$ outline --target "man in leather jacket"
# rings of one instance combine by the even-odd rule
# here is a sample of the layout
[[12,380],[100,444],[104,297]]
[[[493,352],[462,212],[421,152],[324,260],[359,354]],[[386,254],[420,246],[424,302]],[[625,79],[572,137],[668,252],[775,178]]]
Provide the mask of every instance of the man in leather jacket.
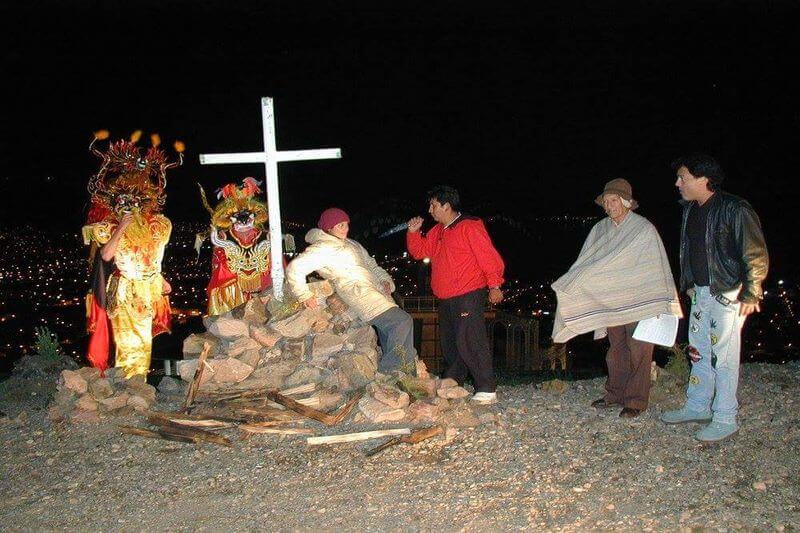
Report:
[[741,330],[748,315],[760,311],[760,302],[763,296],[762,285],[768,270],[768,253],[758,216],[747,201],[719,189],[725,176],[719,164],[710,156],[699,154],[680,158],[672,163],[677,175],[676,185],[682,197],[683,211],[681,231],[680,258],[681,273],[680,286],[692,299],[689,327],[689,352],[692,363],[686,403],[681,409],[662,413],[662,421],[670,425],[691,422],[711,422],[695,434],[695,438],[703,442],[717,442],[733,436],[739,429],[737,422],[738,403],[736,396],[739,374]]

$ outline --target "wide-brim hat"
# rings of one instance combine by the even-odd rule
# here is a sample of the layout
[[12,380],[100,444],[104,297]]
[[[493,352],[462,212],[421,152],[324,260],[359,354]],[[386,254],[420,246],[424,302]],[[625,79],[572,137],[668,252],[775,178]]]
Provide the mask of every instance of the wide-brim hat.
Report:
[[595,198],[595,203],[603,207],[603,197],[607,194],[613,194],[622,198],[631,203],[630,209],[633,210],[637,208],[639,204],[632,196],[632,188],[630,184],[626,179],[621,178],[617,178],[606,183],[603,192]]

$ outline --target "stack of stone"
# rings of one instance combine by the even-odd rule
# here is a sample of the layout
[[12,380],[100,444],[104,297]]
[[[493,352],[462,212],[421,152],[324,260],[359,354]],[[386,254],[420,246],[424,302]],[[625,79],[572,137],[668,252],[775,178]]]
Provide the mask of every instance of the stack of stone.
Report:
[[48,417],[54,421],[68,420],[76,422],[96,423],[109,416],[122,416],[137,412],[147,411],[156,400],[156,389],[146,383],[144,376],[135,376],[127,380],[122,369],[114,368],[107,369],[103,377],[97,368],[84,367],[74,371],[65,369],[61,374],[54,399],[49,408]]
[[308,309],[296,302],[274,300],[268,291],[226,314],[205,318],[206,332],[189,336],[183,344],[184,360],[179,362],[178,369],[182,379],[188,382],[193,379],[204,344],[211,346],[199,389],[200,393],[219,393],[258,389],[285,390],[305,386],[316,409],[328,409],[338,405],[356,390],[364,388],[366,393],[359,403],[360,418],[376,423],[405,422],[436,423],[445,418],[456,425],[467,426],[480,423],[468,403],[469,392],[450,379],[441,380],[428,374],[423,363],[418,363],[417,376],[386,376],[377,371],[380,352],[375,331],[351,312],[326,280],[309,284],[319,304],[316,309]]

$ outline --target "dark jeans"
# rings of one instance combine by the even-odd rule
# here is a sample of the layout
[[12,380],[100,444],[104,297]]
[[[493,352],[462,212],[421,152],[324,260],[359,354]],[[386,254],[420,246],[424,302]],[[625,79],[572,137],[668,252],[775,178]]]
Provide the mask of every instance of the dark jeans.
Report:
[[492,352],[488,343],[484,310],[487,294],[484,288],[455,297],[439,300],[438,313],[442,352],[444,356],[446,367],[443,377],[455,379],[462,386],[468,375],[472,376],[476,392],[495,392],[496,386],[492,363]]
[[644,410],[648,407],[651,378],[651,364],[654,344],[637,340],[632,337],[638,322],[634,322],[629,324],[607,328],[608,337],[610,344],[606,359],[608,371],[605,400],[609,403],[617,403],[629,408]]
[[398,307],[393,307],[374,318],[370,324],[376,328],[379,338],[381,347],[383,352],[378,364],[378,370],[382,373],[387,374],[393,371],[400,370],[407,374],[416,376],[416,369],[417,353],[414,346],[413,321],[410,315]]

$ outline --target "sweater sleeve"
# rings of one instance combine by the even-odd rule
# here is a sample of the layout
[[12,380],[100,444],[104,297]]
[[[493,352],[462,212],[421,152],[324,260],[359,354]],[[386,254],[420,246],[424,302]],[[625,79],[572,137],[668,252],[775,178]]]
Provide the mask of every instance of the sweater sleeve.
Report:
[[423,236],[421,231],[415,232],[407,232],[406,237],[407,249],[413,258],[419,260],[430,256],[431,253],[430,248],[430,240],[427,236]]
[[325,248],[317,246],[311,246],[290,262],[286,270],[286,279],[291,293],[301,302],[307,300],[313,296],[313,292],[309,289],[306,278],[309,274],[326,266],[330,258],[328,252]]
[[479,267],[485,276],[488,288],[499,287],[504,283],[504,263],[501,257],[495,248],[482,221],[477,221],[467,228],[466,235],[469,245],[475,257]]

